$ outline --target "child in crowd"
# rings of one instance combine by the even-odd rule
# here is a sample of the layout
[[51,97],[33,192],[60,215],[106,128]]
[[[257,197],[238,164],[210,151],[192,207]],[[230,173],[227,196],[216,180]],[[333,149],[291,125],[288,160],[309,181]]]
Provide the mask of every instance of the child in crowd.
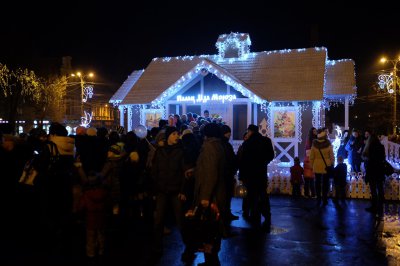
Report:
[[107,206],[109,195],[109,191],[105,188],[100,179],[100,176],[93,172],[88,175],[85,190],[79,202],[79,210],[85,214],[86,230],[86,254],[88,258],[92,260],[95,258],[96,254],[100,256],[104,255],[105,241],[105,234],[107,215]]
[[343,156],[339,155],[337,158],[338,163],[334,170],[334,178],[335,192],[336,190],[334,202],[337,203],[339,199],[343,201],[345,200],[346,194],[345,196],[346,187],[347,167],[347,165],[342,161],[344,161]]
[[300,161],[298,157],[295,157],[294,160],[294,164],[291,168],[290,166],[291,179],[290,179],[292,186],[292,196],[295,197],[300,197],[301,195],[301,186],[303,185],[304,181],[303,179],[304,171],[303,167],[300,165]]

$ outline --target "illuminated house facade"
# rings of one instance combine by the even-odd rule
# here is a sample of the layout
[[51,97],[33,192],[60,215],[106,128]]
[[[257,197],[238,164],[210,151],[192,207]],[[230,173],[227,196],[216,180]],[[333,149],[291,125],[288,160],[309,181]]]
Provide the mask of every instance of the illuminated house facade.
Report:
[[166,118],[170,114],[182,114],[193,112],[202,115],[204,110],[209,110],[210,115],[219,115],[232,129],[232,142],[235,148],[241,143],[243,134],[249,124],[259,125],[261,133],[269,136],[273,140],[278,160],[292,162],[294,157],[303,155],[301,147],[309,129],[313,126],[317,128],[325,125],[325,109],[332,104],[345,104],[345,122],[344,127],[348,129],[349,104],[352,104],[356,95],[354,61],[349,59],[343,60],[328,60],[327,48],[288,49],[284,50],[259,52],[250,52],[251,41],[249,35],[244,33],[232,33],[219,36],[216,45],[219,54],[210,55],[154,58],[145,70],[134,71],[111,98],[109,102],[119,106],[120,116],[120,124],[130,131],[141,123],[149,128],[157,125],[159,118]]

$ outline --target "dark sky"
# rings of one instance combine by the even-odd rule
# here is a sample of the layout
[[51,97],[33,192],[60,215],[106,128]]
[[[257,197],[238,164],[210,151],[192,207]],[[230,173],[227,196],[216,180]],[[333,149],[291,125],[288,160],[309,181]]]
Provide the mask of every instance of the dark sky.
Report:
[[94,71],[101,80],[116,90],[133,70],[145,68],[154,57],[212,54],[216,54],[215,42],[220,34],[234,32],[249,33],[252,41],[251,51],[255,52],[291,48],[304,48],[318,46],[327,47],[329,59],[351,58],[355,60],[358,86],[360,90],[370,86],[377,69],[376,62],[383,53],[393,57],[400,51],[400,18],[394,19],[399,13],[399,8],[389,1],[370,4],[351,4],[351,1],[321,1],[315,4],[309,3],[278,1],[273,4],[268,1],[244,1],[240,4],[234,2],[224,3],[217,1],[187,1],[179,4],[175,1],[152,1],[146,0],[146,4],[136,1],[121,3],[114,1],[103,3],[91,1],[54,1],[50,4],[16,2],[2,7],[0,19],[2,23],[0,47],[0,62],[10,64],[30,67],[34,69],[38,67],[38,58],[60,58],[66,55],[72,56],[73,67],[85,71]]

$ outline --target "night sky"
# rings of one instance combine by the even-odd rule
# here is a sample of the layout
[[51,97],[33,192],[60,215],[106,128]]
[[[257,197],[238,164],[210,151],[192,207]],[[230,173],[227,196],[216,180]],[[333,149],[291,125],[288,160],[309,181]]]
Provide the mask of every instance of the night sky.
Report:
[[98,80],[115,91],[132,71],[145,68],[154,57],[212,54],[217,53],[215,42],[220,34],[234,32],[249,33],[252,41],[251,51],[256,52],[292,48],[327,47],[329,59],[342,59],[349,58],[355,60],[357,85],[360,95],[364,95],[368,89],[374,86],[377,73],[383,67],[378,65],[379,58],[384,55],[394,58],[400,51],[399,5],[392,1],[370,4],[348,4],[352,2],[322,1],[316,4],[280,1],[272,5],[266,1],[242,1],[242,5],[234,2],[225,3],[214,1],[187,1],[179,4],[175,1],[146,1],[146,4],[135,1],[124,3],[109,1],[108,3],[73,1],[57,1],[50,4],[26,3],[18,2],[1,7],[2,26],[0,48],[0,62],[17,66],[25,66],[36,70],[39,66],[39,61],[43,59],[60,58],[66,55],[71,56],[73,67],[78,70],[95,72]]

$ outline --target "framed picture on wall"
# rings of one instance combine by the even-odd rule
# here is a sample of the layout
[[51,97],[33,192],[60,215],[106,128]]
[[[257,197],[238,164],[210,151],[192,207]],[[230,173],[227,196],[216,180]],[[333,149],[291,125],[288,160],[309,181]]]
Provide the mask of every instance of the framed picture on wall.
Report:
[[149,129],[153,128],[154,127],[158,127],[159,123],[159,121],[162,117],[162,110],[156,109],[146,109],[142,110],[142,119],[141,124],[145,126]]
[[299,119],[298,114],[298,107],[292,106],[287,106],[283,107],[271,107],[271,117],[270,115],[271,121],[270,125],[272,125],[271,129],[272,131],[271,137],[275,139],[288,140],[298,139],[298,123]]

